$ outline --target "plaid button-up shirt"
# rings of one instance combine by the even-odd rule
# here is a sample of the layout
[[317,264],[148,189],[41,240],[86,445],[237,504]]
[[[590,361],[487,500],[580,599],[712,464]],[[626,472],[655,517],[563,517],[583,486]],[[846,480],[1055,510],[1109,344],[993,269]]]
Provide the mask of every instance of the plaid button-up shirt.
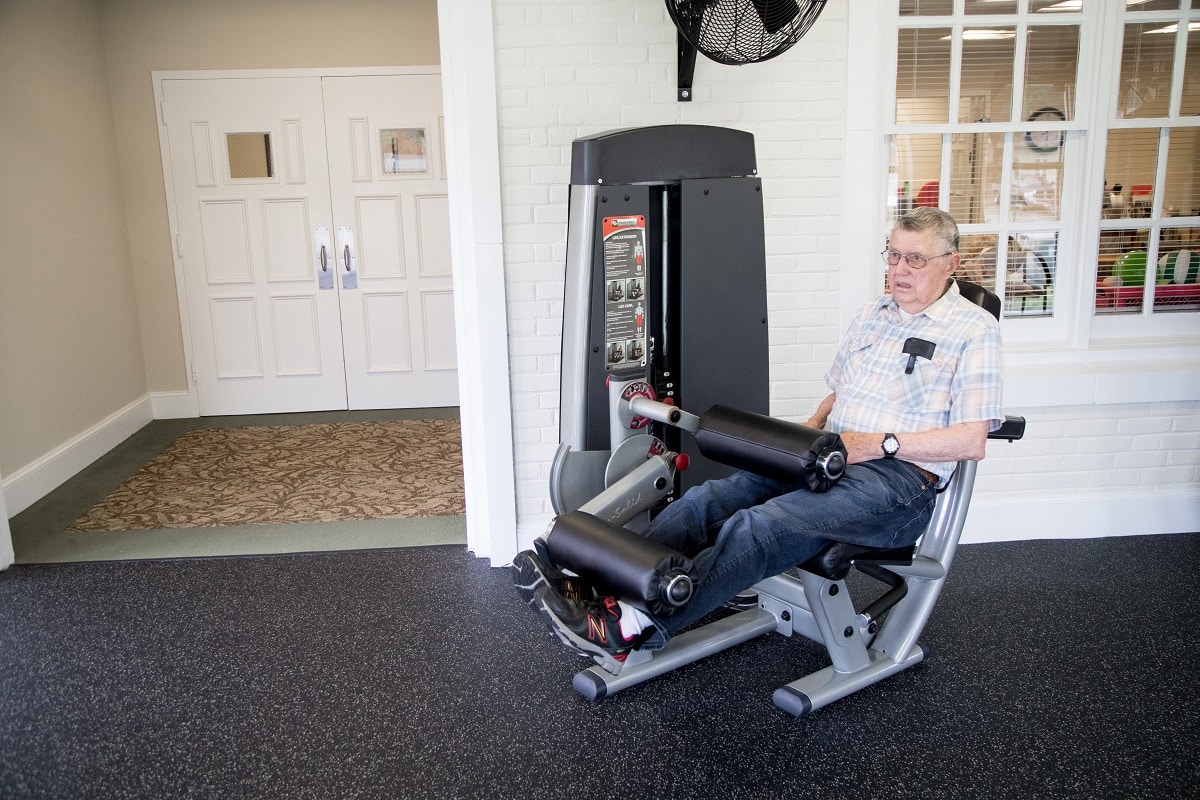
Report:
[[[836,398],[826,426],[831,431],[898,433],[928,431],[962,423],[987,421],[993,431],[1003,422],[1001,336],[994,316],[960,295],[957,283],[952,283],[947,293],[922,312],[905,318],[892,296],[885,295],[864,307],[853,321],[825,379]],[[917,357],[910,375],[905,372],[911,357],[901,351],[911,336],[936,344],[932,358]],[[911,462],[938,476],[943,486],[955,469],[955,462]]]

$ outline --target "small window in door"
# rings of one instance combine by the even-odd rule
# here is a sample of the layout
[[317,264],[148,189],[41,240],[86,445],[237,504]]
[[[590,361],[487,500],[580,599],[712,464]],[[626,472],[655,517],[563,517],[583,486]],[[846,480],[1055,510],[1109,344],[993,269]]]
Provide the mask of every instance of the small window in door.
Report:
[[229,170],[230,179],[236,180],[274,178],[271,139],[269,132],[239,132],[226,134]]
[[427,130],[423,127],[410,127],[408,128],[386,128],[380,130],[380,148],[382,171],[384,175],[397,175],[428,172],[429,167]]

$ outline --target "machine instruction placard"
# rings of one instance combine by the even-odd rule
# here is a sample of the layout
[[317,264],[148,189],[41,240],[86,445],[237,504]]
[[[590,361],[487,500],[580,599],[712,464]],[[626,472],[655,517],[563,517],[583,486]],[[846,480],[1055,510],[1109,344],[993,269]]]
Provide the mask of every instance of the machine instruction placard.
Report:
[[646,220],[641,214],[602,218],[603,240],[605,309],[604,318],[606,351],[605,364],[608,371],[636,366],[643,367],[647,364],[646,307],[645,287],[646,275]]

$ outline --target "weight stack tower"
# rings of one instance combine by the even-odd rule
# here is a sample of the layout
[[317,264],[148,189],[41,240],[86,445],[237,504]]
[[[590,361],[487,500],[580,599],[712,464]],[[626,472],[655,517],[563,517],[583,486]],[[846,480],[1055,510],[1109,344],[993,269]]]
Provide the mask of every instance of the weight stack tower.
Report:
[[638,393],[673,402],[698,415],[717,402],[762,414],[769,413],[768,358],[763,201],[751,134],[714,126],[668,125],[607,132],[573,142],[566,263],[561,364],[560,445],[551,475],[551,498],[557,513],[573,510],[644,459],[647,449],[664,448],[689,455],[691,466],[681,474],[677,492],[730,470],[700,456],[691,437],[644,419],[618,419],[617,399]]

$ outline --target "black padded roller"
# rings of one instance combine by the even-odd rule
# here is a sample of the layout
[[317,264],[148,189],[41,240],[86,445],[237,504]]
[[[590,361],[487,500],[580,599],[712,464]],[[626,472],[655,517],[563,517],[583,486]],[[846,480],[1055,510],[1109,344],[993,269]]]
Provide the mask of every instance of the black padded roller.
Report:
[[701,453],[710,459],[788,483],[801,484],[816,492],[825,492],[842,477],[846,463],[846,448],[837,434],[819,429],[721,405],[715,405],[702,415],[695,437]]
[[556,565],[571,570],[597,584],[605,591],[653,615],[668,615],[687,602],[692,593],[691,560],[682,554],[630,530],[606,522],[584,512],[572,511],[558,516],[546,538],[546,551]]

